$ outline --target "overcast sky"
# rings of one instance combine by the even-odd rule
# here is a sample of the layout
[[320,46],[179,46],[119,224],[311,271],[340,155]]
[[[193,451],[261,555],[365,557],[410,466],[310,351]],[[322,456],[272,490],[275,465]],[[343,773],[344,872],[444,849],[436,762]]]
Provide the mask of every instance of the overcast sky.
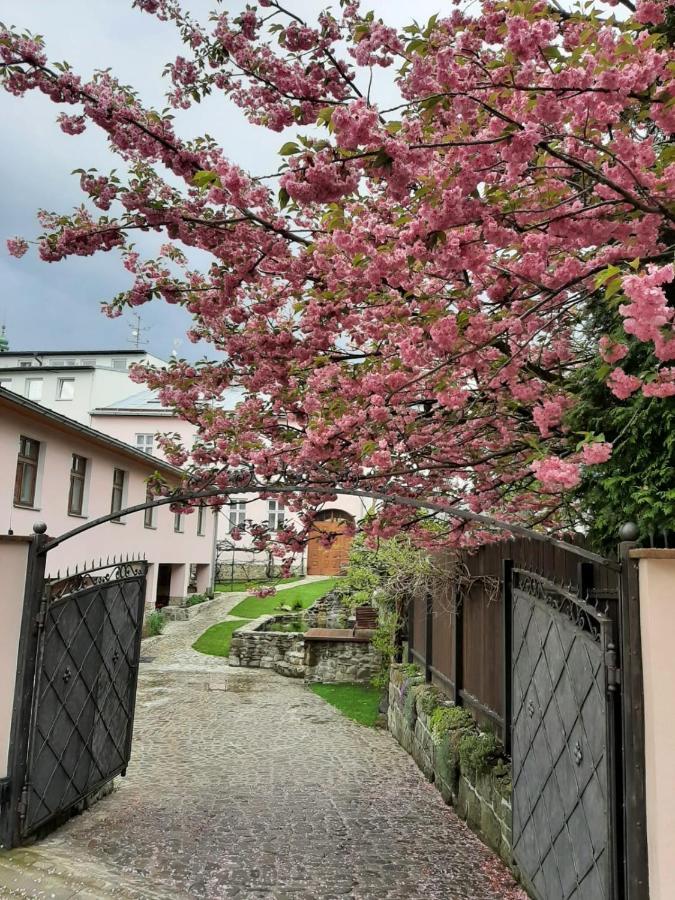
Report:
[[[12,349],[114,349],[126,347],[130,333],[129,316],[111,321],[100,312],[99,304],[129,286],[129,278],[115,252],[48,264],[39,262],[33,249],[19,261],[8,256],[4,240],[17,235],[29,238],[39,232],[34,213],[40,207],[59,212],[68,211],[82,200],[77,177],[70,174],[74,168],[95,166],[105,173],[122,162],[108,150],[103,133],[90,126],[82,136],[65,136],[54,122],[61,109],[36,92],[18,99],[0,90],[3,149],[0,159],[2,194],[0,224],[0,323],[5,322]],[[50,61],[68,60],[85,79],[97,68],[110,67],[123,82],[135,86],[146,104],[163,108],[167,81],[160,76],[165,63],[184,51],[173,27],[131,8],[131,0],[0,0],[0,21],[44,35]],[[176,114],[176,131],[185,139],[207,132],[219,140],[229,157],[256,175],[277,170],[276,151],[293,132],[277,134],[249,125],[238,108],[221,96]],[[184,338],[188,316],[179,308],[158,301],[140,308],[151,352],[167,358],[176,342],[179,355],[192,359],[202,356],[207,348],[193,346]],[[405,24],[413,16],[422,22],[435,12],[451,10],[450,0],[372,0],[363,7],[373,8],[394,24]],[[328,4],[312,0],[289,0],[288,7],[306,17]],[[189,0],[183,5],[203,16],[215,5],[212,0]],[[239,8],[239,4],[226,0],[220,8]]]

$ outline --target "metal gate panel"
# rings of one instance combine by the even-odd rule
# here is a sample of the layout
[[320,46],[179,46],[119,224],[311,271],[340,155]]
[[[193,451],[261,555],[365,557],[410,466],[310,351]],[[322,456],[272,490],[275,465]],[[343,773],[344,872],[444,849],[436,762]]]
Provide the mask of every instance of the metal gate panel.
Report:
[[614,700],[605,665],[613,650],[612,620],[570,592],[534,574],[514,568],[512,586],[513,621],[512,656],[513,715],[512,730],[513,790],[513,855],[527,885],[538,900],[616,900],[615,805]]
[[46,584],[38,625],[39,631],[26,775],[19,812],[20,832],[24,837],[60,815],[125,771],[130,755],[145,591],[146,563],[127,563],[102,570],[93,570],[62,581]]

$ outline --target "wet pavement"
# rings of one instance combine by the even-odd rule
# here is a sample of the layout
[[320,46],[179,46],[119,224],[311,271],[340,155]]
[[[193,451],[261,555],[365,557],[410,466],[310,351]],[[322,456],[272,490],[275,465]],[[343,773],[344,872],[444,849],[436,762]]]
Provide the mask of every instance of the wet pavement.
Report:
[[451,811],[388,732],[352,723],[297,681],[260,670],[230,669],[225,660],[193,652],[190,645],[208,626],[222,620],[243,595],[233,593],[209,603],[190,621],[169,624],[164,635],[144,641],[137,707],[133,755],[126,779],[119,779],[112,794],[38,844],[0,856],[0,898],[51,898],[55,900],[183,900],[197,898],[232,900],[335,900],[348,897],[357,900],[519,900],[522,896],[504,867]]

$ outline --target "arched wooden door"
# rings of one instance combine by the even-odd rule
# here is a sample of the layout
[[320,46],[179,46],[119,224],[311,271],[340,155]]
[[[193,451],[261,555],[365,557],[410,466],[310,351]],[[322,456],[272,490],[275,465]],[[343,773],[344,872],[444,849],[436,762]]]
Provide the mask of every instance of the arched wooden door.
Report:
[[[308,545],[307,570],[307,575],[338,575],[347,563],[352,540],[352,536],[348,531],[348,527],[353,521],[352,516],[340,510],[327,510],[319,513],[316,517]],[[330,533],[335,536],[329,546],[325,546],[316,532]]]

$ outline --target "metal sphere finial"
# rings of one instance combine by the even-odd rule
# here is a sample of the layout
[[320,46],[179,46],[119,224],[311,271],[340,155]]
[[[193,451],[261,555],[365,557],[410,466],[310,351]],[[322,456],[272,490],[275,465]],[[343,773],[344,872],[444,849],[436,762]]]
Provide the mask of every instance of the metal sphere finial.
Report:
[[619,530],[619,536],[622,541],[636,541],[639,536],[639,527],[635,522],[629,521],[622,525]]
[[33,532],[37,534],[45,534],[47,531],[47,524],[43,522],[36,522],[33,526]]

